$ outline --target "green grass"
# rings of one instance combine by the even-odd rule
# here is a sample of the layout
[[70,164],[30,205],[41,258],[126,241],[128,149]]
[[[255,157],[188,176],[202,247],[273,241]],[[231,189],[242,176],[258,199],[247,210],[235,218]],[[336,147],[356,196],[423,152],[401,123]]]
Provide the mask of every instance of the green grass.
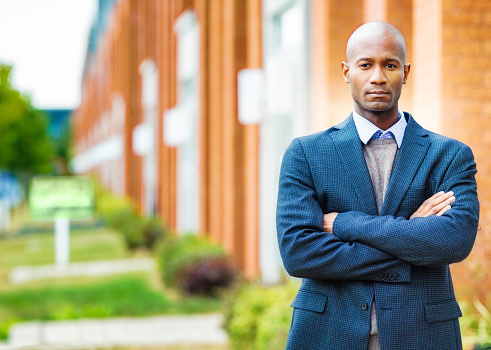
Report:
[[[18,235],[0,239],[0,339],[5,339],[8,335],[8,328],[12,323],[34,320],[51,320],[129,316],[139,316],[163,314],[181,314],[219,311],[221,306],[218,299],[179,296],[175,291],[164,289],[156,271],[99,277],[75,277],[59,279],[42,280],[16,285],[8,283],[7,277],[10,269],[22,265],[54,264],[54,233],[34,233],[32,234]],[[126,249],[122,237],[115,231],[105,228],[98,228],[89,230],[74,229],[70,234],[71,262],[130,258],[133,254]]]
[[87,317],[136,316],[176,313],[177,314],[210,311],[210,307],[215,310],[219,309],[218,302],[209,300],[206,304],[201,300],[191,298],[173,299],[152,287],[148,277],[143,274],[131,274],[133,275],[117,276],[91,281],[87,279],[76,285],[58,285],[52,286],[48,285],[36,288],[29,288],[0,292],[0,319],[11,318],[26,320],[42,320],[73,319]]
[[[96,348],[92,346],[85,347],[83,346],[79,346],[75,349],[80,350],[230,350],[230,347],[227,345],[208,345],[186,344],[181,345],[167,345],[151,346],[147,345],[139,346],[123,346]],[[37,347],[29,347],[28,350],[46,350],[46,347],[42,346]],[[22,348],[26,350],[28,348]]]
[[163,314],[183,314],[216,311],[220,311],[220,300],[208,298],[187,298],[169,295],[163,291],[153,288],[149,275],[144,273],[100,278],[85,278],[75,283],[71,281],[59,282],[54,284],[46,282],[42,285],[38,284],[30,284],[5,291],[0,291],[0,338],[6,338],[8,326],[15,322],[31,320],[58,320],[86,318],[99,318],[125,316],[141,316]]
[[231,348],[227,345],[208,345],[186,344],[188,345],[163,346],[153,347],[149,346],[129,347],[117,347],[112,350],[228,350]]
[[[29,234],[0,239],[0,269],[7,269],[21,265],[29,265],[54,264],[54,232],[51,233],[45,233]],[[82,261],[117,259],[125,258],[129,255],[120,236],[115,232],[106,228],[99,228],[88,230],[72,230],[70,234],[70,258],[71,262]]]

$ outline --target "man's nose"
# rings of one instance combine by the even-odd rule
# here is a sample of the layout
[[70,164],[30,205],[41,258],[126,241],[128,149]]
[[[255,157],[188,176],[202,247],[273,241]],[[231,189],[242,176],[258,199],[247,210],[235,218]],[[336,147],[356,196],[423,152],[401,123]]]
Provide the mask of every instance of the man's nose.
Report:
[[386,83],[387,81],[383,67],[378,66],[374,66],[374,68],[372,71],[372,73],[370,81],[373,85],[374,84],[378,85]]

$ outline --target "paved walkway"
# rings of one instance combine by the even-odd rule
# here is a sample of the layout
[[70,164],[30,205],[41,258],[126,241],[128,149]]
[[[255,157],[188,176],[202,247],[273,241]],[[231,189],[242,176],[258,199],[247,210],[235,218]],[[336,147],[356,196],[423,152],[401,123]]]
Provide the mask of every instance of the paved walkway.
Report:
[[151,346],[174,345],[220,345],[225,346],[228,342],[228,338],[221,326],[223,319],[220,314],[205,314],[207,315],[164,316],[141,318],[123,318],[46,322],[31,322],[18,324],[11,327],[9,341],[0,345],[0,350],[34,349],[87,349],[104,348],[116,346]]
[[10,271],[9,278],[10,282],[18,284],[35,280],[58,278],[81,276],[98,276],[139,271],[151,271],[156,268],[156,264],[154,260],[149,258],[136,258],[134,259],[116,260],[85,262],[71,263],[65,266],[46,265],[38,266],[23,266],[14,268]]

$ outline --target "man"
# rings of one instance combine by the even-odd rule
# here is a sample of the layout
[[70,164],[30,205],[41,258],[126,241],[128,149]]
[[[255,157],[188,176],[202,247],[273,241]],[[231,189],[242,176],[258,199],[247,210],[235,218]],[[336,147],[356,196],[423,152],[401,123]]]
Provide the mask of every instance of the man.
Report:
[[410,71],[410,64],[406,64],[406,50],[403,37],[396,28],[384,22],[370,22],[358,28],[349,39],[346,52],[347,62],[342,62],[342,72],[346,83],[350,85],[355,110],[344,122],[323,132],[295,139],[284,154],[280,178],[277,211],[277,229],[279,246],[284,265],[290,275],[303,278],[302,285],[292,305],[294,309],[287,349],[324,350],[378,349],[389,350],[443,350],[462,349],[458,319],[461,315],[454,293],[448,265],[465,259],[471,251],[477,231],[479,210],[475,178],[476,168],[471,150],[464,144],[423,129],[408,113],[399,112],[398,101]]

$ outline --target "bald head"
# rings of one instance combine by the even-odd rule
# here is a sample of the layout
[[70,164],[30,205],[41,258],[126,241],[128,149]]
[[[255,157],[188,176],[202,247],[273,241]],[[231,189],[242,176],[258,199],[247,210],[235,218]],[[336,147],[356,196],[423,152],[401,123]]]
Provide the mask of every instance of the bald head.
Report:
[[342,62],[341,66],[344,79],[350,86],[355,112],[369,120],[383,130],[387,129],[399,119],[398,102],[403,86],[407,81],[410,70],[410,64],[406,62],[406,50],[403,36],[397,29],[388,23],[380,22],[370,22],[359,27],[351,36],[347,45],[347,56],[348,62]]
[[348,62],[352,61],[357,48],[358,48],[364,44],[369,42],[382,44],[392,40],[397,45],[400,56],[403,63],[406,61],[406,47],[404,38],[397,28],[386,22],[369,22],[356,29],[349,39],[347,45],[346,54]]

